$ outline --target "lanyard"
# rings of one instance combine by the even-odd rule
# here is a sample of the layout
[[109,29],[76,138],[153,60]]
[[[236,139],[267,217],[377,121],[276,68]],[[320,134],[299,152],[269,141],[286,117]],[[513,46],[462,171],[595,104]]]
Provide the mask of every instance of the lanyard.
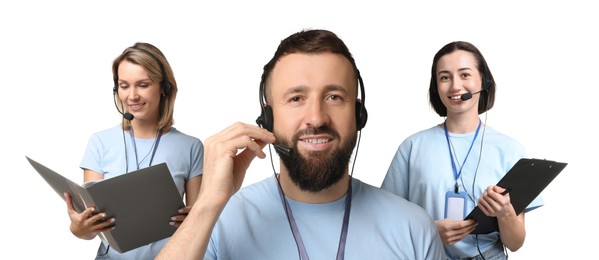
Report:
[[[309,260],[306,249],[298,229],[289,204],[286,199],[280,184],[279,175],[277,175],[276,178],[280,197],[286,212],[286,215],[294,237],[297,246],[300,254],[300,260]],[[350,178],[348,190],[346,197],[345,204],[344,216],[342,225],[342,229],[340,237],[336,259],[340,260],[344,259],[345,244],[346,244],[348,226],[349,222],[349,215],[351,207],[352,187]]]
[[[156,140],[152,146],[153,146],[152,155],[150,158],[150,160],[148,166],[151,166],[152,162],[158,146],[159,144],[160,139],[163,132],[162,129],[159,129]],[[131,125],[130,130],[130,137],[134,147],[135,156],[136,160],[136,165],[138,170],[139,170],[139,166],[140,164],[138,160],[138,156],[137,151],[135,139],[133,131],[133,127]]]
[[444,124],[444,129],[446,138],[448,145],[451,161],[455,180],[455,184],[454,193],[458,193],[459,188],[458,183],[458,179],[460,178],[462,170],[470,153],[480,129],[482,123],[480,119],[479,118],[479,123],[473,139],[469,149],[465,157],[463,162],[460,166],[459,172],[457,169],[456,164],[454,160],[454,156],[452,152],[452,145],[451,145],[449,136],[446,121]]

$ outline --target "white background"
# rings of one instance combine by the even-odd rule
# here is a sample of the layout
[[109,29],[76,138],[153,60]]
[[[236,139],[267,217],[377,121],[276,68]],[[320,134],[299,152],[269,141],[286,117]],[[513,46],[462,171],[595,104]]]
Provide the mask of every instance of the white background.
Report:
[[[89,241],[76,239],[68,229],[69,222],[64,203],[26,161],[28,156],[76,181],[82,181],[82,172],[78,167],[89,136],[95,132],[118,124],[120,117],[113,104],[111,62],[125,48],[139,41],[151,42],[163,51],[172,65],[180,90],[176,104],[175,127],[202,140],[237,121],[253,124],[259,114],[258,87],[262,67],[272,56],[280,40],[304,28],[320,28],[332,30],[344,40],[354,55],[365,82],[369,120],[363,131],[354,177],[376,186],[380,185],[399,143],[410,134],[442,121],[428,105],[427,93],[432,58],[436,51],[449,41],[462,40],[473,42],[484,54],[497,82],[496,106],[488,113],[487,124],[517,139],[525,146],[530,157],[550,159],[569,163],[566,168],[542,194],[546,205],[526,215],[527,238],[523,248],[510,255],[510,259],[537,259],[584,258],[595,253],[597,229],[591,209],[596,204],[594,188],[598,180],[596,167],[598,139],[596,133],[597,64],[598,50],[596,9],[579,1],[492,1],[407,1],[393,5],[375,1],[213,1],[191,5],[159,1],[3,1],[0,5],[0,59],[2,124],[0,128],[2,177],[0,184],[2,215],[3,255],[14,255],[21,259],[92,259],[100,240]],[[248,172],[245,185],[273,175],[269,160],[256,160]]]

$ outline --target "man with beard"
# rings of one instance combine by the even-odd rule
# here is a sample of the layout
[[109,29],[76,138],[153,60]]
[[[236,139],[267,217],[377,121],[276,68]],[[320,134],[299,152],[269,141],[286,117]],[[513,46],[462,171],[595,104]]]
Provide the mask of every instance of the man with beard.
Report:
[[[161,253],[159,259],[243,259],[445,259],[444,251],[432,218],[420,207],[388,192],[355,179],[349,171],[349,163],[359,132],[366,123],[366,113],[363,84],[354,60],[346,45],[334,33],[324,30],[309,30],[296,33],[283,40],[272,58],[264,68],[260,89],[261,114],[257,121],[261,127],[237,122],[205,141],[204,177],[197,203]],[[249,165],[255,157],[265,158],[264,147],[270,144],[274,145],[281,159],[280,173],[239,190]]]

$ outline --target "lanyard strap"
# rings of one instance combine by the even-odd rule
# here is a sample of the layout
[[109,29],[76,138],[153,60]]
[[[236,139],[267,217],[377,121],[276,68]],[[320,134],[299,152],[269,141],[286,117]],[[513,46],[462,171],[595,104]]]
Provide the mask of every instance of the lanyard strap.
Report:
[[454,190],[457,194],[459,189],[458,183],[458,179],[460,178],[462,170],[474,144],[480,129],[482,122],[479,118],[479,123],[475,133],[474,137],[467,153],[462,164],[460,166],[459,172],[457,169],[456,164],[454,160],[454,156],[452,152],[452,146],[450,140],[446,122],[444,122],[444,129],[450,155],[452,165],[453,173],[455,180],[455,186]]
[[[277,183],[277,185],[283,206],[285,210],[286,215],[300,255],[300,260],[309,260],[309,258],[304,244],[297,226],[290,206],[283,192],[278,175],[275,176]],[[343,260],[347,236],[348,226],[349,222],[349,218],[351,207],[352,187],[350,178],[348,190],[346,197],[344,215],[338,248],[336,260]]]
[[[150,158],[150,160],[148,166],[151,166],[155,154],[161,138],[163,132],[162,129],[159,129],[157,135],[157,137],[153,145],[152,155]],[[135,139],[134,134],[133,128],[131,125],[130,130],[130,138],[134,147],[135,156],[136,160],[136,164],[138,171],[139,169],[139,164],[137,151]]]
[[346,196],[345,205],[344,215],[341,234],[340,235],[340,239],[337,254],[337,260],[342,260],[344,259],[344,255],[347,236],[349,220],[350,213],[351,209],[352,193],[352,177],[350,177],[348,191]]

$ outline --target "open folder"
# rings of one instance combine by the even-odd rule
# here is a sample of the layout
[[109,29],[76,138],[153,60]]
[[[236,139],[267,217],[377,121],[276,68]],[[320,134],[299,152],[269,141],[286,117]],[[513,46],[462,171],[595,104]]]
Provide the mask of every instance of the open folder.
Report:
[[[541,159],[531,159],[523,158],[518,161],[496,185],[508,190],[511,202],[516,214],[520,214],[553,180],[562,170],[566,167],[567,163],[558,162]],[[496,217],[487,217],[478,206],[471,211],[465,219],[475,219],[478,224],[475,230],[470,234],[486,234],[499,230]]]
[[106,213],[108,218],[115,217],[115,227],[112,231],[103,232],[99,235],[115,250],[121,253],[171,236],[177,229],[169,224],[171,217],[177,214],[177,210],[185,206],[166,164],[166,162],[108,179],[92,183],[87,183],[83,186],[77,184],[39,163],[27,157],[27,159],[33,167],[64,201],[63,192],[69,193],[72,199],[74,208],[77,212],[81,212],[88,207],[94,206],[97,211]]

